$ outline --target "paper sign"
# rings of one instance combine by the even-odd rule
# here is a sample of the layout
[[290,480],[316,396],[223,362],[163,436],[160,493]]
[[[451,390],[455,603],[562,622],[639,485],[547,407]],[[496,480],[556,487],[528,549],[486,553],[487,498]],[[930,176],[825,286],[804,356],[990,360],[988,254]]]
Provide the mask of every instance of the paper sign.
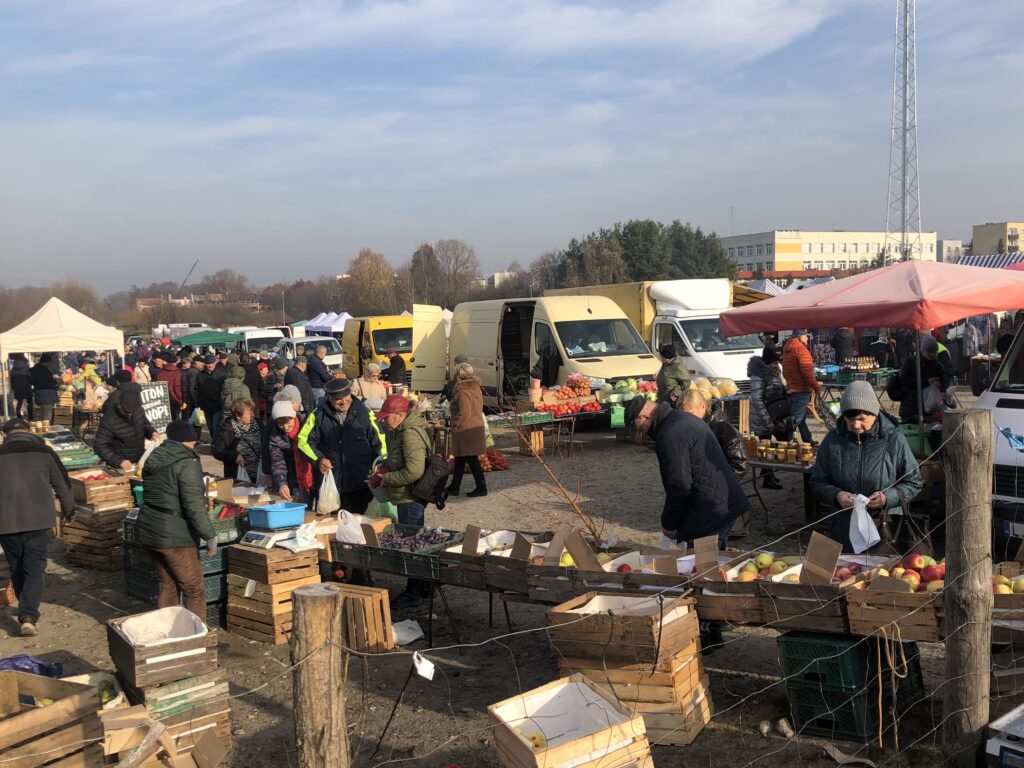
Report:
[[418,652],[414,652],[413,657],[413,661],[416,673],[428,680],[432,680],[435,672],[435,666],[430,660],[425,658]]
[[159,432],[164,432],[172,419],[171,408],[167,381],[140,383],[142,406],[146,416],[154,428]]
[[525,560],[529,559],[532,549],[532,545],[529,539],[517,532],[514,541],[509,557],[514,560]]
[[832,579],[842,551],[842,545],[817,532],[812,532],[801,570],[799,580],[801,584],[816,585],[828,585],[832,583]]
[[647,566],[651,568],[656,574],[678,576],[677,565],[677,559],[674,554],[669,556],[658,556],[651,558]]
[[472,525],[467,525],[463,539],[461,552],[465,555],[474,555],[478,554],[478,548],[481,530],[478,526]]

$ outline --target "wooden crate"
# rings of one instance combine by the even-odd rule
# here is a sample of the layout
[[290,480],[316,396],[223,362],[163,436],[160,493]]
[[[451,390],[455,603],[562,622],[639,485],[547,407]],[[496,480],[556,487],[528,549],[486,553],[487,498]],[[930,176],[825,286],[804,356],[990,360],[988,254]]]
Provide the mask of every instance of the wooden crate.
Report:
[[[5,768],[36,768],[40,766],[87,768],[100,768],[103,764],[103,729],[98,714],[101,708],[99,692],[96,687],[13,671],[2,671],[0,675],[0,760]],[[41,699],[49,699],[53,703],[39,704]]]
[[796,630],[840,634],[849,634],[849,628],[845,590],[836,585],[819,585],[766,581],[758,581],[761,591],[765,625],[780,631]]
[[540,456],[544,456],[545,446],[545,438],[543,430],[539,425],[529,425],[524,427],[523,431],[518,433],[519,449],[520,454],[531,457],[535,455]]
[[530,545],[529,553],[523,558],[513,558],[511,550],[504,554],[483,555],[484,567],[485,589],[509,592],[525,595],[529,592],[527,576],[527,567],[530,563],[530,558],[543,556],[553,536],[553,532],[535,533],[516,532],[518,536],[522,536]]
[[[130,478],[126,475],[119,475],[103,469],[93,469],[68,472],[76,503],[98,509],[113,502],[123,501],[130,509],[132,503],[132,497],[130,485]],[[96,476],[100,474],[106,475],[104,479],[85,482],[84,478]]]
[[733,626],[746,625],[764,625],[765,619],[763,603],[758,582],[736,582],[702,581],[697,594],[696,602],[697,613],[701,621],[719,621]]
[[[527,593],[531,600],[557,605],[594,590],[593,586],[587,586],[597,580],[601,580],[617,575],[613,572],[605,571],[594,572],[588,577],[580,577],[577,567],[567,567],[556,564],[538,564],[531,562],[526,565]],[[611,547],[607,550],[614,558],[634,551],[627,547]]]
[[138,646],[132,645],[119,629],[132,616],[110,619],[107,623],[107,633],[109,653],[120,676],[126,685],[141,688],[167,683],[212,672],[218,668],[217,630],[211,629],[206,634],[156,645]]
[[687,597],[670,598],[661,603],[655,598],[588,593],[550,609],[547,613],[548,638],[562,657],[600,658],[654,663],[673,656],[694,642],[699,635],[694,599]]
[[891,639],[936,642],[942,640],[944,609],[942,592],[899,592],[856,588],[848,590],[846,597],[850,634],[866,636],[883,636]]
[[286,549],[277,547],[265,550],[238,544],[228,547],[228,572],[267,585],[274,585],[310,577],[319,574],[317,550],[294,553]]
[[328,584],[329,588],[342,592],[344,597],[342,618],[345,644],[350,649],[366,653],[382,653],[394,648],[395,644],[392,627],[388,589],[342,584]]
[[235,573],[228,573],[227,578],[228,599],[227,604],[228,631],[252,639],[272,644],[282,644],[288,641],[292,628],[292,593],[297,587],[320,582],[319,570],[314,565],[313,574],[273,585],[259,582]]
[[741,435],[750,433],[750,397],[739,397],[739,398],[721,401],[729,423],[733,425]]
[[[571,765],[575,768],[622,768],[652,765],[643,718],[626,710],[608,693],[598,690],[586,676],[574,674],[488,707],[489,715],[495,724],[493,732],[498,758],[506,768],[541,768],[545,766]],[[542,736],[545,742],[535,747],[527,737],[536,735]]]

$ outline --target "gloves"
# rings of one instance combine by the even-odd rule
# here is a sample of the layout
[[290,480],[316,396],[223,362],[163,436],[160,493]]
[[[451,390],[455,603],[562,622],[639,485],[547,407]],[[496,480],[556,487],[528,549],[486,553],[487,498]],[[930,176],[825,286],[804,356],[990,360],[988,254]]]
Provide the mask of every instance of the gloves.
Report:
[[217,549],[217,540],[213,539],[206,542],[207,557],[211,558],[216,557]]
[[378,474],[373,474],[369,479],[368,484],[371,489],[376,489],[380,487],[382,483],[383,476]]

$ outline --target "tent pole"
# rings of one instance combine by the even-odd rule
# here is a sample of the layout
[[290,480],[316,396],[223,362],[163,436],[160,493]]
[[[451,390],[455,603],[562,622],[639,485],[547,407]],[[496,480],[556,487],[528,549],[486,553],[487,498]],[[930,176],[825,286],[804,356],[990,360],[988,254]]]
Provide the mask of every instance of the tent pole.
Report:
[[4,416],[6,421],[10,416],[8,398],[8,387],[7,383],[9,375],[9,362],[6,355],[0,358],[0,363],[3,367],[0,371],[0,390],[2,390]]
[[923,395],[922,376],[921,353],[921,330],[916,330],[916,377],[917,385],[916,389],[917,397],[917,409],[919,417],[918,432],[919,450],[922,457],[925,456],[924,423]]

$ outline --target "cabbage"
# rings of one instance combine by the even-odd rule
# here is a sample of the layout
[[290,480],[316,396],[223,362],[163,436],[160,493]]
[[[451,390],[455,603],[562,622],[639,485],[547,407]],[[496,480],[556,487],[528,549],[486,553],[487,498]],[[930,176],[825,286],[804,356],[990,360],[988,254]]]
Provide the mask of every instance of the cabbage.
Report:
[[600,386],[600,392],[605,395],[612,394],[614,390],[613,385],[606,383]]

